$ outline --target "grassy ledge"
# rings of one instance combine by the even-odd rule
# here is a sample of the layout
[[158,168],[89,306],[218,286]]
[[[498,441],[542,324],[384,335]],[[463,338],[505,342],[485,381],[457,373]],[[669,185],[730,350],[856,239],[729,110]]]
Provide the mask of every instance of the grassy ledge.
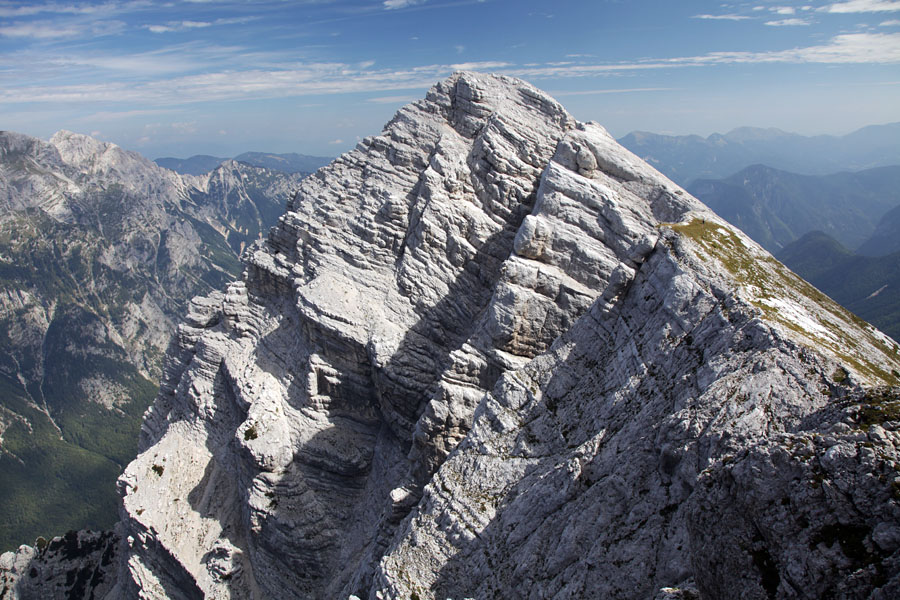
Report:
[[795,274],[769,254],[749,241],[745,241],[734,229],[716,220],[694,219],[685,223],[664,225],[690,241],[696,255],[703,261],[715,260],[734,278],[746,300],[761,311],[765,320],[776,325],[790,338],[817,351],[830,355],[855,374],[862,383],[873,385],[900,385],[900,345],[838,304]]

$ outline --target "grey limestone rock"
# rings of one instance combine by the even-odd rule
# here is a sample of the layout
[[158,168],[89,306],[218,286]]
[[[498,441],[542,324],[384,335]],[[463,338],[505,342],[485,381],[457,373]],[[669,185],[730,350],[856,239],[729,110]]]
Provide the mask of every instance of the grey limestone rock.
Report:
[[[551,98],[522,81],[462,72],[432,87],[426,98],[401,109],[384,130],[306,180],[267,239],[246,251],[244,277],[223,292],[195,300],[166,362],[160,394],[144,421],[140,454],[121,477],[123,550],[119,584],[123,597],[301,598],[720,598],[723,590],[788,597],[787,572],[799,569],[798,583],[836,566],[847,591],[888,594],[894,579],[880,577],[875,558],[889,571],[899,542],[897,499],[885,492],[891,484],[860,479],[891,471],[891,399],[859,403],[872,386],[898,384],[900,347],[793,275],[761,248],[618,144],[596,123],[579,123]],[[810,502],[787,524],[767,501],[779,485],[792,503]],[[833,499],[817,487],[812,460],[849,499]],[[792,562],[810,542],[823,559],[805,568]],[[807,486],[795,485],[775,465],[789,463]],[[760,529],[769,558],[755,553],[754,525]],[[831,450],[816,432],[835,424]],[[859,404],[856,421],[834,407]]]
[[[503,597],[556,598],[715,594],[722,572],[698,573],[702,561],[699,520],[734,510],[733,499],[714,504],[716,474],[728,458],[797,433],[810,416],[863,386],[896,382],[897,346],[805,284],[743,235],[620,146],[598,124],[577,122],[550,98],[521,81],[464,72],[434,86],[425,99],[403,108],[384,130],[305,181],[268,239],[247,252],[245,277],[222,295],[199,301],[179,331],[180,347],[170,354],[162,392],[145,423],[141,454],[122,477],[124,525],[136,542],[127,549],[129,590],[140,597],[180,597],[179,579],[189,579],[208,597]],[[891,546],[897,524],[888,498],[876,510],[879,539]],[[881,580],[869,576],[857,589],[875,589]]]

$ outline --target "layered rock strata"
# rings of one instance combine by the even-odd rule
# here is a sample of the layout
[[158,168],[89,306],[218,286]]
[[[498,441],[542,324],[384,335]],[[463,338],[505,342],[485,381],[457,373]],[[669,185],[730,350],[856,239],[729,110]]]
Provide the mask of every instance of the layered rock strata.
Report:
[[[160,394],[144,422],[140,454],[122,476],[122,563],[114,598],[456,598],[719,597],[723,589],[745,598],[814,596],[803,583],[822,573],[854,592],[888,591],[895,583],[897,496],[891,494],[900,425],[893,397],[872,395],[872,386],[899,383],[900,347],[826,298],[671,182],[616,144],[600,125],[577,122],[552,98],[519,80],[460,72],[399,112],[385,129],[307,180],[267,239],[246,254],[244,278],[218,293],[195,299],[167,360]],[[797,566],[804,547],[811,564]],[[792,464],[793,480],[777,467]]]

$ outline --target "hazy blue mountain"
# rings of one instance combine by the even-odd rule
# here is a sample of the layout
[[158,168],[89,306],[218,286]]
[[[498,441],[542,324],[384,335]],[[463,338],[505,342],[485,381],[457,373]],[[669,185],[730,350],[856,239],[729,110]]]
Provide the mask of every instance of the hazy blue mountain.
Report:
[[[246,152],[233,158],[233,160],[251,165],[288,173],[303,173],[308,174],[329,163],[333,158],[290,153],[281,154],[257,152]],[[228,159],[207,155],[196,155],[184,159],[168,157],[154,159],[156,163],[165,168],[170,169],[182,174],[199,175],[206,174]]]
[[824,232],[811,232],[784,248],[776,255],[779,260],[838,302],[865,320],[870,322],[900,342],[900,251],[881,257],[871,257],[854,254]]
[[188,158],[178,158],[168,157],[158,158],[154,161],[160,166],[177,172],[183,174],[198,175],[202,175],[211,171],[224,161],[229,159],[208,155],[195,155]]
[[742,127],[725,134],[713,134],[705,138],[696,135],[672,136],[636,131],[618,140],[621,144],[648,162],[677,183],[685,185],[699,178],[716,179],[725,177],[750,165],[759,163],[800,174],[820,175],[842,171],[853,171],[883,166],[900,164],[900,122],[866,127],[844,136],[804,136],[773,129]]
[[221,288],[240,273],[239,253],[247,244],[261,237],[280,215],[301,177],[227,160],[203,177],[179,175],[139,155],[85,136],[61,131],[48,142],[20,134],[0,132],[0,195],[6,200],[0,207],[0,551],[72,529],[109,527],[116,520],[117,496],[113,485],[123,466],[135,456],[141,416],[156,395],[163,354],[192,296]]
[[257,152],[246,152],[235,157],[234,160],[247,163],[256,166],[277,170],[289,173],[311,173],[331,162],[334,158],[293,153],[277,154]]
[[[866,256],[882,256],[900,251],[900,205],[885,214],[870,237],[857,249],[857,253]],[[894,193],[900,194],[900,190]]]
[[811,231],[822,230],[849,248],[860,247],[876,230],[876,226],[886,213],[900,204],[900,166],[881,167],[857,172],[844,172],[821,176],[801,175],[760,165],[754,165],[721,180],[697,180],[687,188],[689,192],[770,251],[775,252]]

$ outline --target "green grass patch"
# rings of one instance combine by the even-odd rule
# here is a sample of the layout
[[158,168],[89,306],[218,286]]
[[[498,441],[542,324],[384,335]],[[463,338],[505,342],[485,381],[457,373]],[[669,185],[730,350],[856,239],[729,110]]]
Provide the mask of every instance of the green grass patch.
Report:
[[[878,365],[860,358],[851,350],[858,345],[855,337],[862,333],[870,344],[882,352],[886,358],[894,354],[895,348],[876,336],[869,334],[867,324],[795,274],[771,256],[752,254],[735,232],[714,221],[695,219],[688,223],[667,225],[672,229],[696,243],[706,255],[718,261],[740,285],[753,288],[752,304],[762,312],[767,320],[774,322],[828,349],[840,360],[860,374],[878,382],[891,385],[900,384],[900,378]],[[799,296],[807,298],[830,316],[817,322],[829,331],[833,338],[818,335],[803,328],[765,301]]]

